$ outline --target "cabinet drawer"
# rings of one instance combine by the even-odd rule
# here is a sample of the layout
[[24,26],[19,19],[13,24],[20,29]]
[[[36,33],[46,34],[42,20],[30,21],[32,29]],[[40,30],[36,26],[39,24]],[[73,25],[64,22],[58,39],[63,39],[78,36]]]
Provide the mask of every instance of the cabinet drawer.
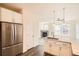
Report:
[[23,52],[23,44],[22,43],[20,44],[15,45],[8,47],[2,48],[2,55],[5,56],[15,56]]
[[62,43],[63,48],[64,47],[69,47],[67,48],[71,47],[71,44],[69,43]]

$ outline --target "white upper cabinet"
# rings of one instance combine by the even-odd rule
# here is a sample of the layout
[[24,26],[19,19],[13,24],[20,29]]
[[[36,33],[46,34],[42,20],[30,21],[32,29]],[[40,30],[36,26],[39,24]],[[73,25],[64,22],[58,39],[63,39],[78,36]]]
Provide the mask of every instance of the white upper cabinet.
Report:
[[16,12],[5,8],[3,8],[1,6],[0,11],[0,21],[8,22],[17,23],[21,23],[22,25],[22,14]]
[[8,9],[4,8],[0,8],[0,21],[11,22],[13,22],[12,15],[12,11]]
[[21,23],[22,25],[22,14],[15,12],[13,12],[13,15],[14,23]]

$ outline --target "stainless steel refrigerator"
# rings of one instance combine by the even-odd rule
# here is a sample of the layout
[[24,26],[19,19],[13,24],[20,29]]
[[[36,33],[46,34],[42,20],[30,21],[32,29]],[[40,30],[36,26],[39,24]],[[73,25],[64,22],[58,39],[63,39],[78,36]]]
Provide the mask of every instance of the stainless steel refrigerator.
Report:
[[0,55],[7,56],[13,56],[21,54],[23,51],[23,33],[22,35],[23,31],[23,29],[22,31],[23,27],[22,24],[12,23],[4,22],[0,22],[0,49],[1,47],[0,51]]

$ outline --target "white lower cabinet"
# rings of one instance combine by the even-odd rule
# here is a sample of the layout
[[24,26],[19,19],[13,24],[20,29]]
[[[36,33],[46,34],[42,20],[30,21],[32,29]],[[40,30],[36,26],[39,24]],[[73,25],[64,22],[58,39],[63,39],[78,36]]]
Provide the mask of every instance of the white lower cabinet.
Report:
[[51,54],[54,55],[59,55],[59,47],[56,46],[58,45],[53,45],[51,48]]
[[71,44],[68,42],[60,42],[62,41],[48,39],[45,43],[44,53],[45,52],[46,52],[52,55],[61,56],[68,56],[72,55],[72,53]]
[[71,56],[72,54],[72,50],[70,45],[68,44],[64,44],[64,42],[60,51],[61,52],[60,55],[67,56]]
[[50,53],[50,47],[49,42],[46,41],[44,45],[44,51],[47,51],[45,52]]

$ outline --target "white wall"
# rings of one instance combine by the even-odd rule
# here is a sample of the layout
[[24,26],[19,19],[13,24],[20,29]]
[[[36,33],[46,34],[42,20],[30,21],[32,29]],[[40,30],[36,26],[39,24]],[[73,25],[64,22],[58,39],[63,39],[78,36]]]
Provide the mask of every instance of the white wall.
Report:
[[32,19],[30,18],[34,17],[30,14],[29,9],[28,11],[25,9],[23,9],[23,52],[27,51],[31,46],[30,47],[30,42],[33,46],[32,42],[34,41],[30,38],[32,38],[32,33],[33,35],[32,30],[33,30],[32,27]]
[[74,19],[76,20],[73,20],[70,22],[71,28],[70,32],[71,36],[70,37],[72,45],[73,53],[79,55],[79,39],[76,38],[76,24],[79,24],[79,20],[78,19]]
[[27,51],[29,49],[38,45],[40,43],[38,42],[39,38],[38,35],[39,37],[39,29],[38,31],[39,27],[38,25],[39,25],[38,21],[35,16],[32,10],[25,8],[23,10],[23,52]]

